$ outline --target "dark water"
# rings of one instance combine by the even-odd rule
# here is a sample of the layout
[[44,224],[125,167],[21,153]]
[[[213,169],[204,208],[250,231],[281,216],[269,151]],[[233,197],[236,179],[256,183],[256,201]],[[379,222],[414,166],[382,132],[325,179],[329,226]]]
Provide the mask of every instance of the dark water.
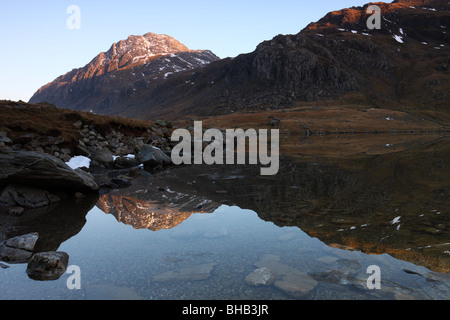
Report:
[[[421,299],[448,299],[450,283],[450,237],[448,216],[450,205],[450,145],[448,139],[440,139],[396,152],[370,155],[364,154],[336,158],[313,155],[308,157],[282,158],[279,175],[261,178],[258,166],[202,166],[178,167],[153,175],[138,171],[132,187],[116,190],[97,198],[62,204],[51,209],[8,221],[2,218],[2,237],[8,237],[37,231],[41,235],[36,251],[60,250],[70,254],[69,265],[77,265],[81,271],[81,290],[70,290],[67,286],[70,274],[63,275],[59,280],[48,282],[33,281],[25,274],[26,264],[12,265],[0,270],[0,299],[247,299]],[[271,269],[275,281],[269,285],[255,287],[244,281],[249,274],[261,267]],[[369,289],[370,266],[377,266],[381,272],[381,289]]]

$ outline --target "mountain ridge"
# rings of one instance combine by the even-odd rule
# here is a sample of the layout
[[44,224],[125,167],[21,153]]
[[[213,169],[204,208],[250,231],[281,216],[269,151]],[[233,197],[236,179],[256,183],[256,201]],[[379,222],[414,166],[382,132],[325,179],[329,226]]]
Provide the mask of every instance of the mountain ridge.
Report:
[[[318,21],[312,23],[295,35],[279,35],[258,45],[254,52],[212,62],[206,66],[179,73],[175,76],[153,81],[139,90],[139,85],[134,87],[138,92],[120,96],[107,103],[97,103],[94,112],[129,117],[178,119],[193,116],[210,116],[270,109],[283,109],[319,101],[333,101],[337,104],[353,101],[374,107],[401,110],[444,121],[450,121],[450,112],[447,101],[450,86],[448,65],[449,61],[449,41],[447,31],[450,24],[449,3],[441,0],[399,0],[391,3],[375,2],[381,9],[381,30],[369,30],[366,23],[370,15],[367,11],[368,4],[362,7],[354,7],[331,12]],[[78,102],[86,111],[90,100]],[[48,101],[61,107],[57,101]]]
[[[132,35],[125,39],[112,44],[109,50],[98,55],[83,67],[74,69],[40,88],[29,101],[52,101],[60,107],[64,108],[88,111],[95,109],[97,105],[102,105],[105,110],[113,104],[117,93],[121,95],[129,95],[129,89],[134,90],[133,86],[140,87],[159,77],[167,78],[168,75],[204,65],[219,59],[215,54],[208,50],[192,50],[177,40],[167,35],[161,35],[153,33],[148,33],[141,36]],[[122,81],[115,81],[116,76],[124,79]],[[86,103],[90,107],[85,107]]]

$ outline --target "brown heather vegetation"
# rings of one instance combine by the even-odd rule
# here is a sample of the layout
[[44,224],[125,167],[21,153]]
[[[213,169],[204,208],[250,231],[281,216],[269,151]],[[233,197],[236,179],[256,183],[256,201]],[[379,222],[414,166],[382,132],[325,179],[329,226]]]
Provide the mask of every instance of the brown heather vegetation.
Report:
[[105,134],[113,130],[117,130],[127,135],[140,136],[147,132],[147,128],[154,123],[150,121],[98,115],[91,113],[56,108],[56,106],[44,103],[36,104],[29,104],[19,101],[19,102],[0,100],[0,131],[4,131],[12,140],[24,134],[31,133],[41,136],[55,136],[63,138],[66,146],[78,144],[80,136],[80,131],[74,124],[80,120],[86,125],[93,126],[94,129],[101,134]]

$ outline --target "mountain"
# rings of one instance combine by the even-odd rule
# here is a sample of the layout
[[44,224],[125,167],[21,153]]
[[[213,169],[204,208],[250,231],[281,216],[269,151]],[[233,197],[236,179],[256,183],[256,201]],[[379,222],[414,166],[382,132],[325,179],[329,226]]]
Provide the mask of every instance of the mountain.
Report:
[[[308,106],[315,102],[338,105],[353,104],[378,108],[393,109],[444,122],[450,122],[450,111],[447,95],[450,91],[449,66],[450,58],[448,32],[450,21],[450,4],[445,0],[397,0],[391,3],[375,3],[381,8],[381,29],[370,30],[367,26],[367,21],[371,15],[367,11],[368,5],[331,12],[320,20],[311,24],[296,35],[279,35],[269,41],[262,42],[254,52],[212,62],[204,67],[184,71],[165,79],[163,72],[153,81],[131,81],[130,77],[121,76],[126,72],[121,70],[97,80],[78,80],[72,75],[73,87],[84,87],[84,97],[69,93],[68,87],[58,88],[58,80],[46,88],[42,88],[30,101],[47,101],[60,106],[87,110],[91,109],[95,112],[129,117],[178,119],[190,116],[209,116],[269,109],[283,109],[298,106]],[[114,83],[115,91],[107,94],[102,92]],[[129,81],[117,84],[120,77]],[[88,83],[95,82],[95,86]]]
[[150,33],[141,36],[132,36],[113,44],[107,52],[102,52],[83,68],[75,69],[39,89],[29,101],[50,101],[59,107],[64,108],[113,115],[118,113],[120,102],[137,95],[148,87],[149,83],[161,81],[178,72],[202,66],[220,59],[209,50],[191,50],[180,42],[169,36]]

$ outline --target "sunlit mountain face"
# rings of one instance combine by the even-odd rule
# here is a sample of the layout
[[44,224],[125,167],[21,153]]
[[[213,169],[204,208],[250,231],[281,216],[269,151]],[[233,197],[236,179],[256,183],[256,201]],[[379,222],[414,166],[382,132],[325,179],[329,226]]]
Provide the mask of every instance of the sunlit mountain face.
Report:
[[53,103],[59,107],[84,111],[91,111],[97,113],[115,115],[120,111],[117,105],[120,101],[131,99],[149,90],[156,83],[164,81],[180,72],[204,66],[219,59],[215,54],[208,50],[191,50],[183,44],[170,36],[148,33],[141,36],[132,36],[113,44],[109,50],[98,55],[86,66],[71,71],[39,89],[29,101],[43,101]]
[[[89,110],[99,113],[151,119],[156,118],[180,119],[189,115],[204,116],[230,114],[235,112],[284,109],[319,102],[341,106],[351,103],[410,112],[435,119],[450,119],[445,95],[448,90],[448,51],[449,5],[447,1],[431,0],[427,1],[395,1],[391,3],[378,3],[380,10],[380,29],[370,29],[367,23],[373,12],[368,11],[369,4],[330,12],[318,21],[310,24],[298,33],[290,35],[279,35],[270,40],[261,42],[253,52],[221,60],[209,51],[188,51],[186,47],[170,37],[153,35],[134,36],[114,44],[110,50],[99,55],[85,68],[74,70],[40,89],[30,101],[35,102],[47,101],[61,107]],[[92,77],[101,74],[108,75],[103,77]]]

